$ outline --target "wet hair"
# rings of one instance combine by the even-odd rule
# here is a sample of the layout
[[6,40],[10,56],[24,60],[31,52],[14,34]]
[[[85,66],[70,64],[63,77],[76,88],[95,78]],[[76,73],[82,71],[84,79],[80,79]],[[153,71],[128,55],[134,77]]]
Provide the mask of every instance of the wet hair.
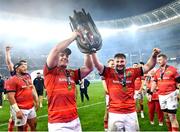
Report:
[[160,54],[156,57],[160,58],[158,57],[164,57],[162,58],[167,59],[167,56],[164,54]]
[[114,58],[122,58],[126,59],[126,55],[122,53],[118,53],[114,55]]

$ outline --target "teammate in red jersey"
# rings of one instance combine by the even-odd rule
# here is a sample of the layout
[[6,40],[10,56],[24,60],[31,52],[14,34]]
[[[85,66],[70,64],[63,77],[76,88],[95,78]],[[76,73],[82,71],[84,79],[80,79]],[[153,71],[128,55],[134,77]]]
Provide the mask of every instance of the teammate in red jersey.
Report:
[[108,130],[111,131],[139,131],[139,126],[135,107],[134,92],[135,89],[134,84],[135,79],[140,76],[152,69],[155,65],[157,56],[160,52],[161,51],[157,48],[156,47],[153,51],[152,55],[148,61],[143,67],[135,68],[126,68],[126,56],[123,54],[119,53],[114,56],[115,69],[104,66],[101,63],[98,59],[95,52],[92,55],[92,59],[95,66],[100,73],[104,78],[106,82],[109,95],[109,111]]
[[[10,73],[11,76],[14,76],[16,73],[14,69],[14,65],[11,59],[10,50],[11,52],[11,47],[10,46],[6,46],[5,51],[5,58],[6,64]],[[14,122],[12,118],[12,116],[11,114],[8,124],[8,132],[9,132],[13,131],[14,127]],[[26,132],[28,129],[28,124],[26,127]]]
[[[139,112],[140,112],[141,118],[144,118],[143,102],[144,94],[143,96],[144,84],[144,76],[139,76],[141,77],[136,78],[135,83],[135,92],[134,97],[136,101],[136,111]],[[136,68],[141,67],[145,64],[142,62],[141,61],[138,65],[138,63],[134,63],[133,66],[133,68]],[[139,105],[139,109],[138,107]]]
[[9,79],[6,83],[6,90],[9,103],[10,101],[11,108],[10,106],[11,110],[12,117],[15,123],[15,127],[16,125],[18,129],[18,131],[24,131],[27,129],[26,126],[26,122],[30,127],[32,132],[36,130],[36,116],[35,107],[38,108],[38,99],[37,94],[33,85],[32,86],[32,81],[30,76],[27,72],[27,65],[26,61],[20,61],[14,65],[14,69],[16,73],[16,74]]
[[163,111],[166,118],[166,124],[168,128],[169,131],[178,131],[179,127],[179,124],[177,120],[176,114],[178,106],[178,94],[179,94],[176,90],[177,86],[180,82],[180,76],[178,73],[176,68],[167,64],[167,57],[165,54],[162,54],[158,55],[157,61],[160,67],[159,68],[156,72],[154,77],[154,81],[152,85],[152,89],[149,93],[149,98],[151,98],[154,90],[156,89],[156,87],[158,88],[159,100],[161,108],[162,112]]
[[[159,126],[163,126],[163,120],[164,116],[162,110],[160,108],[158,93],[158,90],[156,89],[153,94],[152,97],[152,99],[150,100],[148,100],[148,108],[150,123],[152,125],[154,125],[154,120],[155,112],[157,113],[159,124]],[[153,69],[150,71],[148,73],[146,77],[145,82],[147,90],[147,91],[151,90],[153,80],[154,80],[153,78],[156,71],[155,67],[154,69]]]
[[[105,108],[104,123],[104,130],[107,131],[108,129],[108,116],[109,102],[109,96],[107,88],[106,82],[103,78],[102,76],[103,89],[104,87],[105,93],[106,107]],[[114,68],[114,59],[110,58],[107,62],[107,67]]]
[[46,64],[44,68],[44,74],[45,88],[47,89],[48,105],[48,131],[52,132],[57,131],[82,131],[80,122],[77,111],[76,98],[76,85],[79,81],[80,80],[86,76],[93,70],[93,66],[92,61],[90,55],[86,54],[84,56],[84,66],[79,69],[74,70],[70,69],[67,69],[67,68],[69,61],[69,56],[71,53],[71,49],[67,48],[77,37],[81,37],[81,34],[78,32],[73,32],[71,36],[67,39],[57,44],[50,52],[47,58]]

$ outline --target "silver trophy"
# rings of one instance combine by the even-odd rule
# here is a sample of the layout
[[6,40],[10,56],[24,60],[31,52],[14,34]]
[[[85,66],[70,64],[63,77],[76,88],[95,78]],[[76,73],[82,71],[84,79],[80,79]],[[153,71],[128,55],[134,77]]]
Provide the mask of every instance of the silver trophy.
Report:
[[102,39],[100,34],[89,13],[86,14],[85,10],[83,8],[82,11],[76,12],[74,9],[74,13],[73,17],[69,16],[70,20],[70,24],[71,28],[73,31],[75,30],[79,31],[82,35],[82,40],[79,36],[77,39],[77,43],[78,47],[82,53],[92,53],[97,51],[101,49],[102,45]]

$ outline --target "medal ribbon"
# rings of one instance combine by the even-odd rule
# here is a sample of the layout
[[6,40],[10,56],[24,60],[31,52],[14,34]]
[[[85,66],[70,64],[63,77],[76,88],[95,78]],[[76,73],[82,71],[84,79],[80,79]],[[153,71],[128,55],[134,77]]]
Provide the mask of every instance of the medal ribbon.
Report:
[[117,69],[115,71],[118,75],[118,79],[120,83],[121,85],[122,83],[123,89],[125,92],[126,90],[126,69],[124,67],[123,72],[123,77],[120,76],[121,72],[120,74]]
[[164,74],[168,67],[168,65],[166,65],[164,71],[161,67],[160,72],[160,77],[162,81],[163,79]]

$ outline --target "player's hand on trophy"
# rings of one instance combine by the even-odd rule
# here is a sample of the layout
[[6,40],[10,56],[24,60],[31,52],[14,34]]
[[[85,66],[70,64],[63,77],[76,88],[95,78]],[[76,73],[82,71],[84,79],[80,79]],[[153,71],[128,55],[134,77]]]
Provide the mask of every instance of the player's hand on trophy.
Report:
[[155,57],[162,51],[158,48],[154,48],[153,51],[152,55],[154,56],[152,57]]
[[72,32],[71,36],[74,40],[78,38],[76,37],[78,37],[82,38],[82,34],[78,31],[76,30]]

